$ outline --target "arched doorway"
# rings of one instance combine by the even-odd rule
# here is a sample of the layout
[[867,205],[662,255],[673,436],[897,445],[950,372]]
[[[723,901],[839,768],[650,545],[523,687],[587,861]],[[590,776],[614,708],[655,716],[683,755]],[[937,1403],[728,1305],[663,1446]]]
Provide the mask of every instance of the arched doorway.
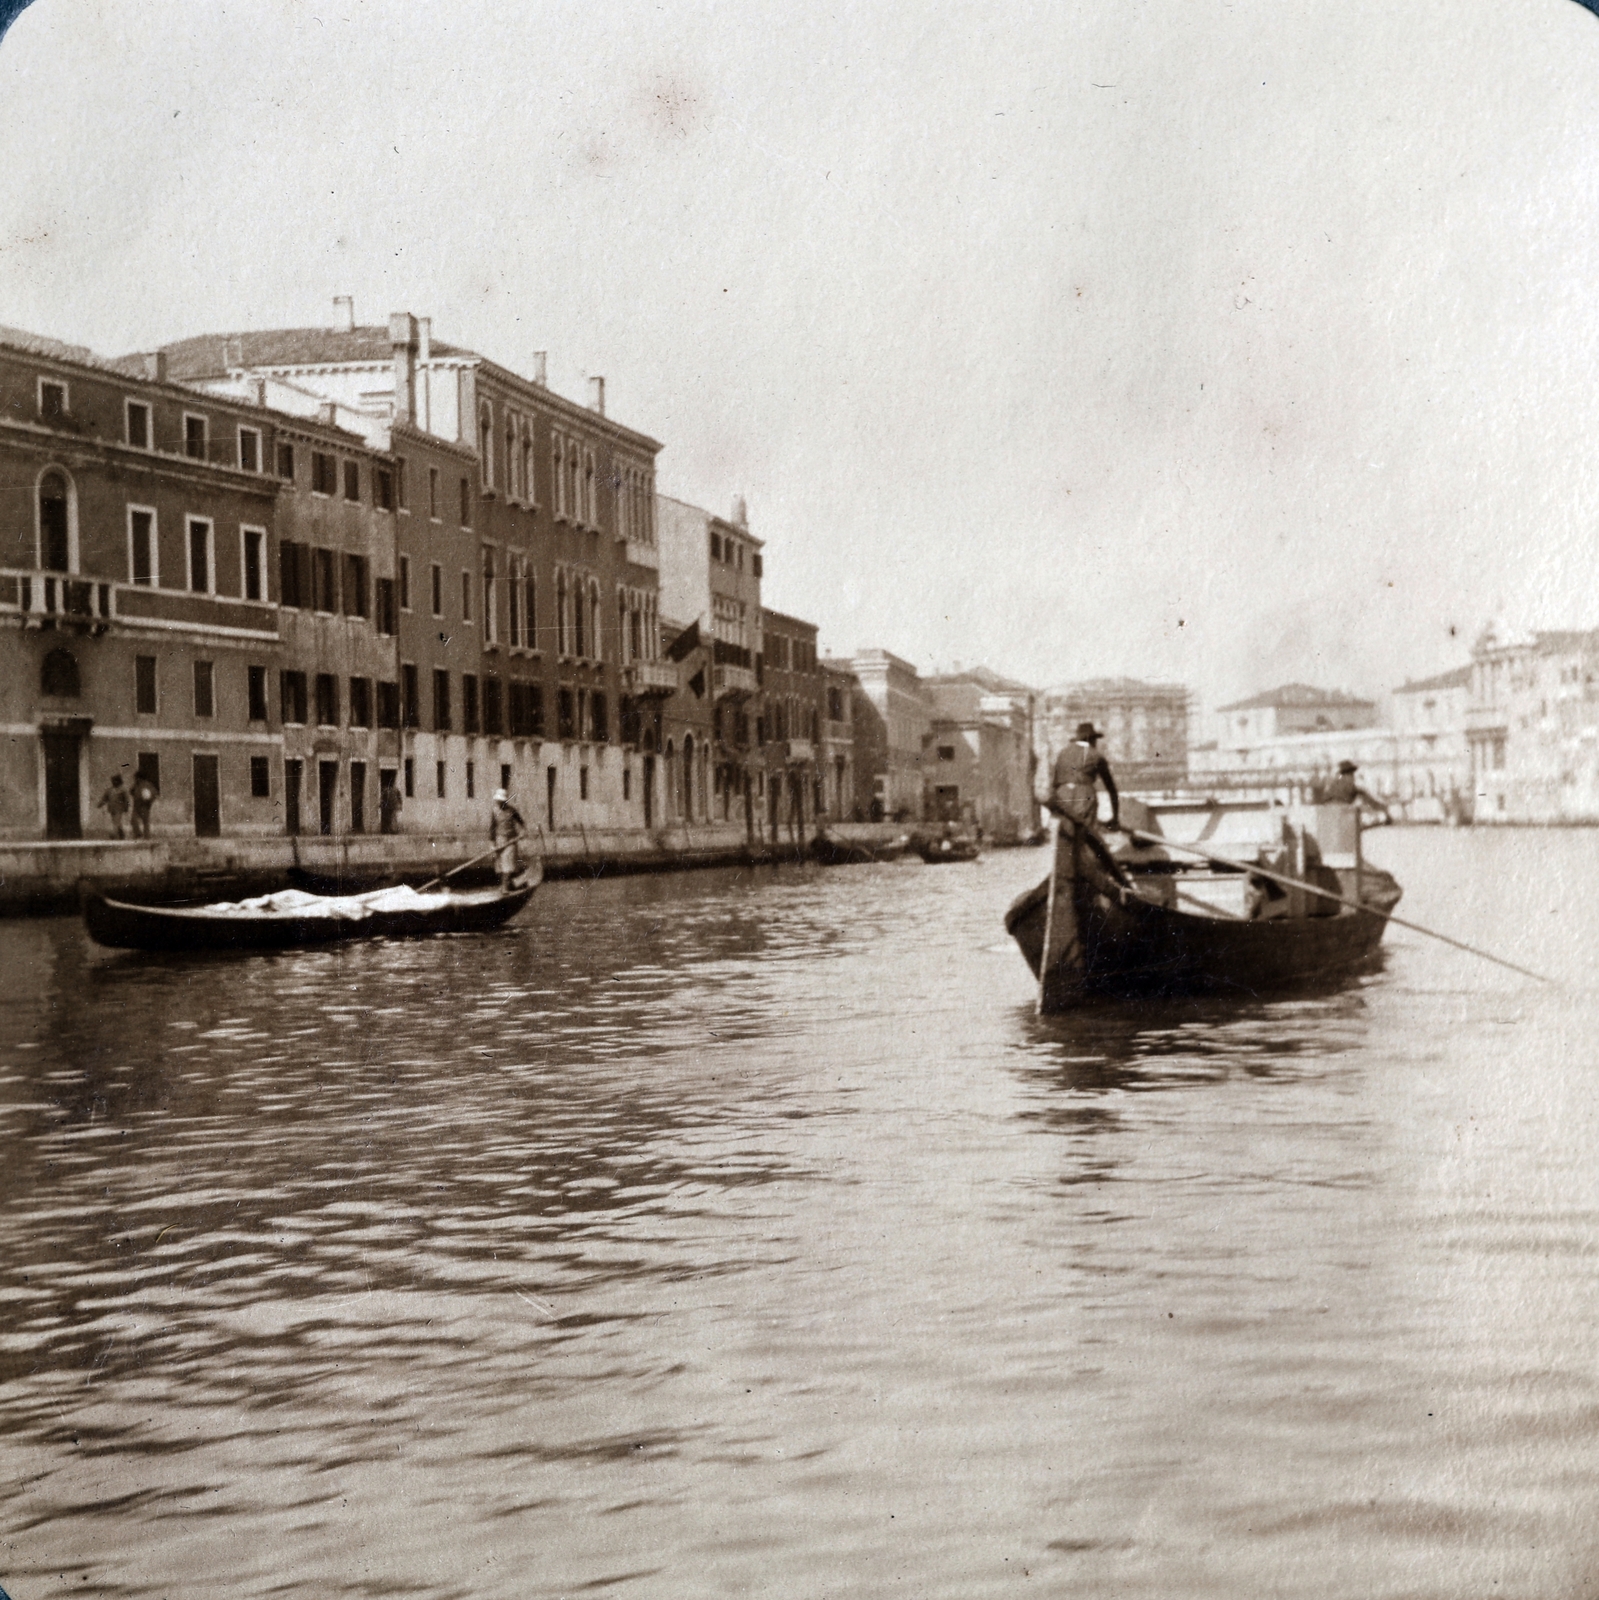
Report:
[[687,735],[683,743],[682,786],[683,790],[683,813],[686,821],[694,821],[694,741],[692,735]]

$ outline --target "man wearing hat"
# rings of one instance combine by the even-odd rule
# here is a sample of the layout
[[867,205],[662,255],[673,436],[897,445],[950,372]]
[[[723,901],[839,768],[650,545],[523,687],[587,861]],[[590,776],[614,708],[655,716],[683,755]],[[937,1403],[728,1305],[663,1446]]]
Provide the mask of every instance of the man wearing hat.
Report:
[[502,892],[509,893],[519,869],[517,841],[525,834],[525,824],[520,814],[510,802],[507,791],[502,787],[494,792],[491,816],[490,836],[492,845],[496,847],[496,865]]
[[1381,812],[1384,823],[1392,823],[1392,817],[1385,803],[1356,783],[1357,763],[1350,759],[1346,759],[1339,764],[1337,777],[1325,787],[1325,799],[1328,803],[1353,804],[1363,801],[1375,810]]
[[1119,795],[1109,764],[1097,747],[1100,735],[1090,720],[1079,724],[1073,740],[1056,756],[1047,806],[1059,818],[1052,898],[1042,969],[1046,974],[1058,966],[1080,969],[1083,963],[1076,913],[1075,884],[1082,877],[1115,897],[1121,894],[1121,876],[1097,830],[1098,802],[1097,786],[1102,783],[1111,801],[1110,829],[1119,829]]

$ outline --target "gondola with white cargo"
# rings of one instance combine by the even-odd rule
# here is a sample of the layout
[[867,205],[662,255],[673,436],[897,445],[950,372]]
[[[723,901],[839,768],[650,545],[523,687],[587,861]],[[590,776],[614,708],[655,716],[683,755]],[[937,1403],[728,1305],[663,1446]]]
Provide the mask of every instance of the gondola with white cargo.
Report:
[[1042,972],[1055,874],[1013,902],[1005,923],[1040,982],[1040,1012],[1060,1012],[1097,997],[1278,989],[1358,967],[1374,955],[1402,891],[1392,875],[1363,861],[1358,810],[1352,805],[1325,805],[1288,809],[1268,805],[1148,807],[1126,800],[1122,815],[1130,831],[1111,837],[1121,883],[1104,873],[1089,877],[1060,872],[1061,893],[1071,893],[1079,933],[1069,957]]
[[542,878],[542,867],[537,864],[510,889],[492,888],[473,890],[387,888],[356,895],[324,896],[293,889],[241,901],[186,907],[136,905],[93,892],[84,894],[82,908],[86,930],[97,943],[113,948],[159,951],[280,949],[379,938],[411,938],[431,935],[480,933],[503,927],[524,908]]

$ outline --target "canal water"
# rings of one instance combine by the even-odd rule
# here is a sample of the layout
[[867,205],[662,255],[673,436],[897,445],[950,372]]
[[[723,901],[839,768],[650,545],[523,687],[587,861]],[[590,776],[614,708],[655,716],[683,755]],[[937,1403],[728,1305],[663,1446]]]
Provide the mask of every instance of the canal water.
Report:
[[1562,1597],[1599,1591],[1599,834],[1390,831],[1369,845],[1408,887],[1403,912],[1561,979],[1547,988],[1395,928],[1381,969],[1329,991],[1034,1019],[1028,973],[1000,927],[1004,906],[1045,869],[1043,851],[995,853],[974,866],[762,869],[548,885],[504,935],[249,957],[152,958],[93,950],[72,920],[0,923],[0,1579],[15,1600],[70,1596],[779,1597],[996,1595]]

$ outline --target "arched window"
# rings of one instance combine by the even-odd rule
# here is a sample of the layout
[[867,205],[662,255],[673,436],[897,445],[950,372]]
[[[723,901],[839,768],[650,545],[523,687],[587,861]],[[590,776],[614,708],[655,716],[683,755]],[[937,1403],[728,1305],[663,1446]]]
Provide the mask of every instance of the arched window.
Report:
[[569,448],[568,462],[570,485],[568,505],[573,519],[580,524],[585,521],[585,508],[581,493],[581,467],[580,452],[575,441]]
[[493,481],[493,432],[492,409],[488,403],[484,402],[480,409],[479,428],[479,438],[482,480],[485,488],[492,487]]
[[513,416],[507,413],[505,430],[504,485],[508,497],[517,497],[518,486],[515,480],[515,472],[517,463],[515,422]]
[[694,816],[694,741],[691,735],[686,735],[683,742],[682,787],[683,815],[687,820],[692,821]]
[[65,474],[57,469],[49,469],[38,481],[38,564],[43,570],[61,572],[72,571],[72,492],[70,483]]
[[589,591],[590,613],[590,657],[596,660],[602,659],[601,636],[601,624],[602,608],[600,588],[597,581],[591,579]]
[[557,649],[559,655],[564,657],[570,653],[570,641],[568,607],[568,585],[567,576],[564,570],[557,570]]
[[521,438],[521,472],[523,497],[530,504],[536,502],[536,496],[532,438],[526,423],[524,423]]
[[573,585],[572,604],[574,624],[573,655],[582,659],[587,653],[585,646],[586,642],[585,614],[587,609],[586,600],[580,579]]
[[41,672],[41,692],[47,696],[76,698],[81,695],[81,684],[78,664],[71,652],[63,648],[58,648],[49,652],[43,660]]
[[664,788],[668,815],[675,816],[679,814],[680,800],[677,787],[675,754],[673,740],[667,739],[664,756]]

